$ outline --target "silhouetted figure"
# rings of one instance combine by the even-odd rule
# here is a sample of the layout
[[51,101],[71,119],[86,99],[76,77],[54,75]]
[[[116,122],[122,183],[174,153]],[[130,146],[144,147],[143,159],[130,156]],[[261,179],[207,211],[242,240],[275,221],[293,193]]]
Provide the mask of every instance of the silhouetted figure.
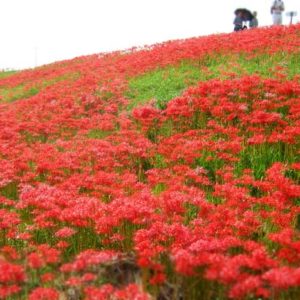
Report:
[[242,12],[238,12],[236,15],[236,16],[233,23],[234,25],[234,31],[240,31],[244,29],[243,22],[243,14]]
[[273,19],[273,25],[282,25],[282,13],[285,9],[284,4],[282,0],[275,0],[272,5],[271,8],[271,12]]
[[253,19],[249,21],[249,26],[250,28],[254,28],[258,27],[258,25],[257,12],[255,11],[251,14],[253,15]]
[[251,12],[247,9],[243,8],[237,8],[234,13],[236,17],[235,18],[233,23],[234,25],[234,31],[238,31],[242,30],[247,29],[247,26],[245,25],[248,21],[250,22],[254,17]]

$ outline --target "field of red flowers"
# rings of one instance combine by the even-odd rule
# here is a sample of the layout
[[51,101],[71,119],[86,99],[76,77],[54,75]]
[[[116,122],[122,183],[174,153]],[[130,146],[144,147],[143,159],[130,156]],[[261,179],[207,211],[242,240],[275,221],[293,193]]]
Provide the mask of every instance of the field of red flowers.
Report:
[[173,299],[300,299],[300,54],[300,25],[269,28],[169,42],[139,49],[82,57],[12,74],[0,75],[0,299],[58,300]]

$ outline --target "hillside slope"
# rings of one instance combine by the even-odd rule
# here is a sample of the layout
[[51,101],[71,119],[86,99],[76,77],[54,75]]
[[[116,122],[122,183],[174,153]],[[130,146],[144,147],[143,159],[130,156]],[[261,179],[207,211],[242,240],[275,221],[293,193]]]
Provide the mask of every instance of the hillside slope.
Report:
[[299,299],[300,295],[300,160],[300,25],[286,27],[264,28],[231,34],[217,35],[169,42],[140,49],[81,57],[11,74],[0,75],[0,298],[15,299],[239,299]]

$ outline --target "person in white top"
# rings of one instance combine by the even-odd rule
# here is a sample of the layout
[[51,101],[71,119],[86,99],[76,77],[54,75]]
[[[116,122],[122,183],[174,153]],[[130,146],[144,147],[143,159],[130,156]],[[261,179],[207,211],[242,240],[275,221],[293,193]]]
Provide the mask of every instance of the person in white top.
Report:
[[285,9],[284,4],[282,0],[275,0],[272,5],[271,8],[271,12],[273,19],[273,25],[281,25],[282,23],[282,13],[284,10]]

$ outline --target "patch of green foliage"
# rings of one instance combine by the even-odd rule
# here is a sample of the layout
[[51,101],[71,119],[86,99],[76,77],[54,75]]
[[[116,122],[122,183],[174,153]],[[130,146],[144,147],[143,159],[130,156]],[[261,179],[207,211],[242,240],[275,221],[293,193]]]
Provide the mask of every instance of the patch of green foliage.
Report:
[[[183,61],[175,66],[169,66],[165,68],[159,68],[153,71],[132,79],[129,82],[129,90],[127,96],[132,101],[127,108],[131,109],[141,104],[145,104],[150,100],[155,100],[157,107],[164,108],[167,102],[173,98],[179,96],[188,86],[196,85],[199,81],[203,81],[215,77],[218,72],[217,67],[223,61],[223,57],[214,60],[207,58],[204,62],[194,61]],[[202,67],[208,67],[213,70],[212,74],[203,72]]]
[[271,78],[280,74],[290,79],[300,74],[300,52],[291,54],[285,52],[281,52],[273,55],[262,54],[264,55],[251,56],[243,54],[217,55],[198,60],[185,60],[175,65],[168,66],[164,68],[158,68],[152,71],[136,77],[129,80],[129,87],[126,95],[130,101],[128,108],[130,110],[138,106],[154,101],[156,106],[161,109],[165,108],[168,101],[180,95],[188,87],[195,85],[200,82],[212,79],[227,79],[233,77],[237,77],[256,74],[266,78]]
[[9,103],[18,100],[22,99],[26,99],[36,95],[43,89],[63,80],[72,80],[77,78],[79,74],[73,73],[69,74],[65,74],[52,79],[40,82],[34,83],[23,83],[19,85],[14,87],[0,86],[0,102],[5,102]]
[[6,88],[1,88],[0,91],[0,96],[4,102],[13,102],[19,99],[25,99],[33,96],[37,94],[38,94],[39,90],[37,87],[32,87],[28,89],[26,88],[22,85],[16,87],[8,89]]
[[11,75],[15,74],[17,72],[12,70],[11,70],[9,71],[0,71],[0,79],[2,79],[10,76]]
[[106,131],[96,128],[92,129],[87,133],[88,138],[95,139],[103,139],[108,136],[113,132],[109,131]]
[[[235,167],[235,171],[237,175],[241,175],[244,169],[252,169],[254,172],[254,177],[257,179],[261,179],[265,177],[265,171],[273,165],[276,162],[288,163],[290,165],[298,161],[300,156],[297,152],[297,146],[280,143],[274,144],[270,144],[266,143],[258,145],[254,145],[246,147],[240,154],[240,160]],[[295,175],[293,179],[297,179],[297,175],[293,174],[289,174],[291,176]]]

